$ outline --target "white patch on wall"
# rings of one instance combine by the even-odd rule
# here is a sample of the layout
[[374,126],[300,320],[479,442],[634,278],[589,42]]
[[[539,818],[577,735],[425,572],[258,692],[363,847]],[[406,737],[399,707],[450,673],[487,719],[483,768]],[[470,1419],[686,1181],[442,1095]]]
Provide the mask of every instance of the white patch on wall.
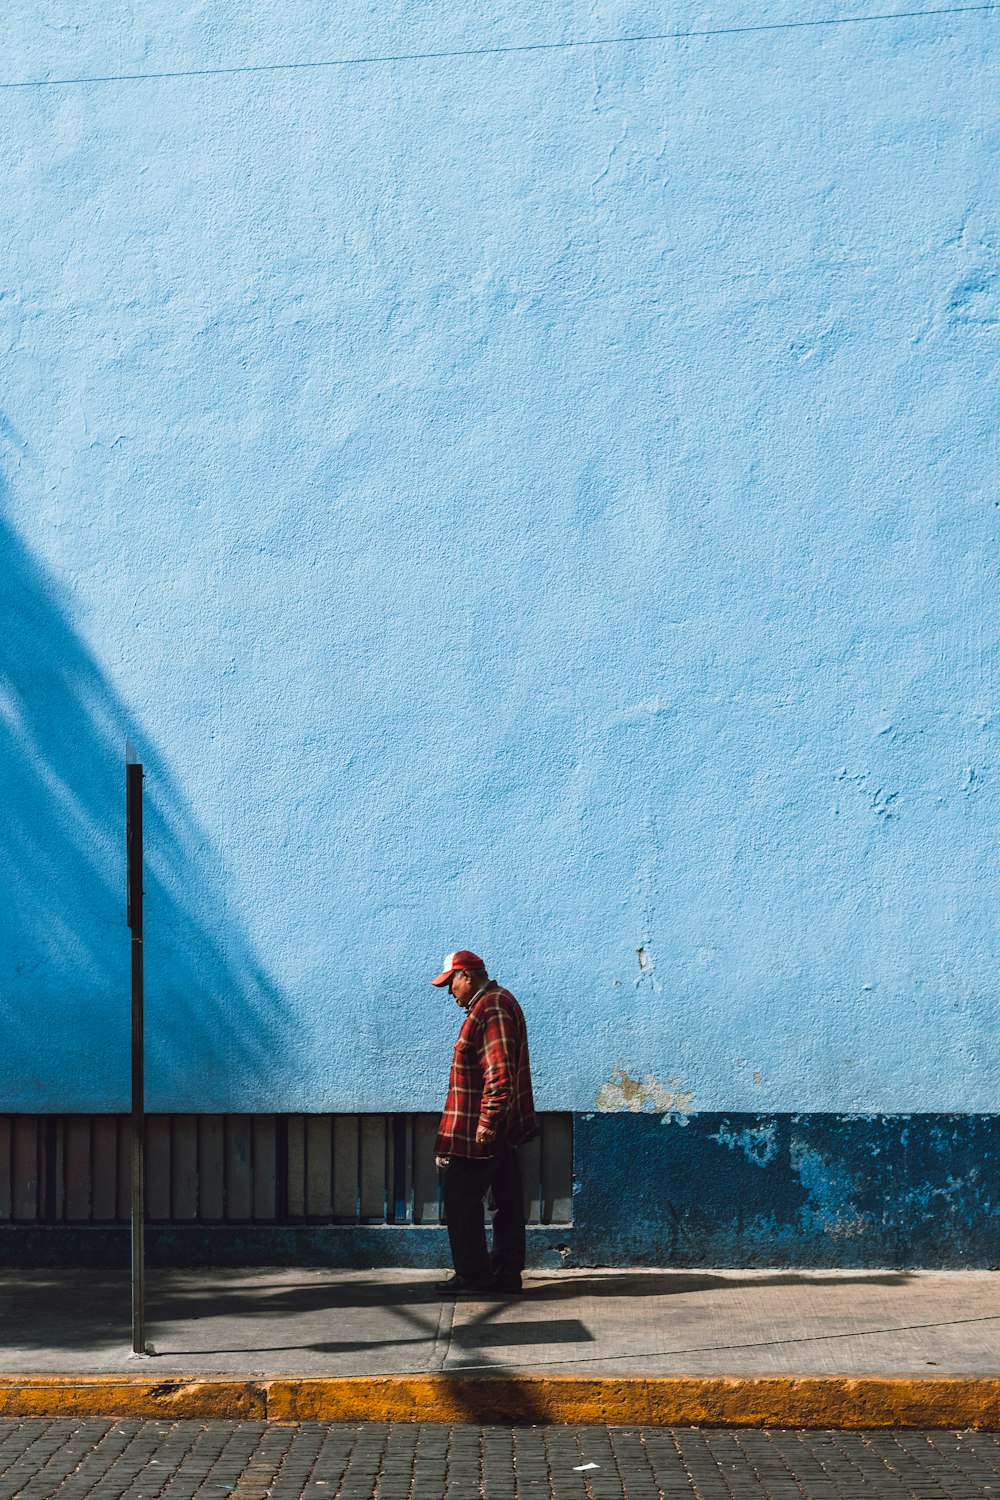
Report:
[[750,1163],[764,1168],[778,1155],[777,1123],[770,1123],[762,1126],[733,1130],[725,1125],[708,1138],[732,1150],[741,1150]]
[[693,1091],[686,1091],[681,1088],[682,1079],[674,1075],[667,1084],[648,1073],[640,1079],[631,1077],[625,1069],[616,1069],[598,1092],[595,1108],[600,1112],[660,1113],[664,1118],[664,1124],[669,1119],[685,1119],[692,1111]]

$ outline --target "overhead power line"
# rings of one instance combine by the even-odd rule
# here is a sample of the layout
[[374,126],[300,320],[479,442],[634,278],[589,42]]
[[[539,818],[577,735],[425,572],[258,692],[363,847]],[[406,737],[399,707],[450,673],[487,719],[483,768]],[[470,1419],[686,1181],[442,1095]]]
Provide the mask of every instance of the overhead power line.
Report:
[[351,56],[339,58],[130,73],[21,80],[0,80],[0,90],[37,89],[143,81],[230,76],[369,66],[384,64],[549,52],[704,38],[864,24],[999,11],[1000,3],[986,3],[908,11],[712,28],[559,41]]

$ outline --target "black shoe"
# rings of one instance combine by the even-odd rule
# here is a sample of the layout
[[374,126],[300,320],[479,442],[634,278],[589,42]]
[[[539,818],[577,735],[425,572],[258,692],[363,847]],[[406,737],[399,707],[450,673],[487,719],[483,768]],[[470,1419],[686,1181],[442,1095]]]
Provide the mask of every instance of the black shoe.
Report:
[[520,1274],[515,1272],[499,1272],[492,1278],[491,1289],[496,1293],[506,1295],[519,1295],[522,1290],[522,1280]]
[[439,1296],[450,1296],[465,1293],[483,1293],[492,1289],[494,1283],[490,1280],[482,1280],[465,1277],[458,1274],[454,1274],[446,1279],[433,1284],[433,1289]]

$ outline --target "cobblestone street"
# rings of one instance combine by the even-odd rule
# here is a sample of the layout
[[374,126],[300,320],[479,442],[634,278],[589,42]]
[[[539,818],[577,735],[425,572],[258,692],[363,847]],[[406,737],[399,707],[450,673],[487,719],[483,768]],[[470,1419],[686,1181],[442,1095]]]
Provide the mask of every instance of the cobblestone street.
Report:
[[45,1420],[0,1421],[0,1500],[82,1500],[91,1495],[103,1500],[224,1500],[301,1500],[515,1500],[536,1496],[551,1500],[636,1500],[738,1500],[742,1497],[804,1497],[808,1500],[851,1500],[855,1497],[974,1499],[1000,1493],[1000,1434],[980,1432],[821,1432],[577,1427],[499,1428],[371,1423],[359,1425]]

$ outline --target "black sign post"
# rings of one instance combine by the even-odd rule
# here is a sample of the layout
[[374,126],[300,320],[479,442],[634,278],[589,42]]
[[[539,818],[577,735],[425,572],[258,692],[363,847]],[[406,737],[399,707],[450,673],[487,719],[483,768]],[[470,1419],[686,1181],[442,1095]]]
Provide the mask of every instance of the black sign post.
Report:
[[148,1353],[145,1340],[144,1249],[145,1197],[144,1042],[143,874],[143,768],[128,745],[126,761],[127,918],[131,934],[131,1187],[132,1349],[137,1356]]

